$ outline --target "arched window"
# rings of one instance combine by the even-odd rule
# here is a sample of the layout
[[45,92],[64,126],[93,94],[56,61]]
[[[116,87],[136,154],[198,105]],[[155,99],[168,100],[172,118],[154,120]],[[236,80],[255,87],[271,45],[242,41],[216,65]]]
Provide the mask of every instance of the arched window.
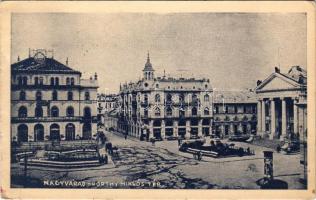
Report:
[[34,84],[37,85],[39,84],[39,79],[40,78],[36,77],[34,79]]
[[52,93],[52,100],[57,100],[58,98],[58,94],[56,90],[55,89]]
[[44,139],[44,126],[41,124],[36,124],[34,127],[34,141],[43,141]]
[[74,85],[75,81],[74,82],[74,78],[71,78],[71,85]]
[[196,116],[197,114],[197,109],[198,108],[194,107],[192,109],[192,116]]
[[22,117],[27,117],[27,108],[25,106],[21,106],[19,109],[18,113],[18,117],[24,118]]
[[207,94],[205,95],[204,96],[204,101],[207,102],[209,101],[209,95]]
[[51,116],[54,117],[59,117],[59,109],[55,106],[54,105],[51,109]]
[[204,110],[204,115],[209,115],[209,108],[206,107]]
[[144,102],[147,103],[148,101],[148,95],[146,94],[144,94]]
[[73,100],[73,92],[69,91],[68,90],[67,97],[68,100]]
[[160,116],[160,108],[157,107],[155,110],[155,116]]
[[160,96],[161,95],[157,94],[155,96],[155,102],[159,103],[160,101]]
[[89,92],[85,92],[85,100],[90,100],[90,93]]
[[57,85],[58,87],[59,83],[59,78],[57,76],[55,79],[55,85]]
[[73,107],[69,106],[69,108],[68,106],[66,110],[67,116],[68,117],[73,117],[74,115],[74,111]]
[[37,106],[35,109],[35,117],[43,117],[43,110],[41,106]]
[[36,100],[42,100],[42,95],[41,91],[37,91],[36,94]]
[[20,95],[19,99],[22,100],[26,100],[26,95],[25,91],[21,91],[20,94]]
[[166,115],[168,116],[172,116],[172,108],[171,107],[167,107],[166,110]]
[[50,139],[53,140],[60,140],[60,128],[58,124],[52,124],[50,127]]
[[51,77],[50,80],[50,85],[52,85],[53,87],[55,80],[54,82],[54,77]]
[[28,140],[28,129],[27,125],[23,124],[22,124],[18,126],[18,139],[17,137],[18,142],[27,142]]
[[184,94],[180,94],[179,97],[179,102],[182,103],[185,101],[185,97]]
[[75,140],[75,125],[71,123],[70,123],[66,125],[66,138],[64,139],[69,140]]
[[66,79],[66,85],[70,85],[70,78],[68,76]]

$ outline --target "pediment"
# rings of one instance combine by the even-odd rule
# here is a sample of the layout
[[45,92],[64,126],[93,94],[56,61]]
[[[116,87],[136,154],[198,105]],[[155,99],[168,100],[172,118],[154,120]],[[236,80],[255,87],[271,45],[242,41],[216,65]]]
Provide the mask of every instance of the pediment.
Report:
[[282,90],[291,90],[297,88],[299,88],[299,84],[298,84],[294,81],[288,78],[278,74],[272,74],[272,75],[257,87],[256,91],[263,91]]

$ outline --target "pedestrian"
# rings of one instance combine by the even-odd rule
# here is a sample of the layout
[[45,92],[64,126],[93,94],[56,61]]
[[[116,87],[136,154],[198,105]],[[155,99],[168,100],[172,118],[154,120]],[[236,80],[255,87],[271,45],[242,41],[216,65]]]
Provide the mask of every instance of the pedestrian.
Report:
[[281,150],[280,144],[278,144],[276,149],[279,154]]
[[127,134],[125,134],[125,141],[127,138]]
[[198,151],[197,154],[197,159],[200,161],[202,159],[202,155],[201,151]]
[[178,138],[178,146],[182,145],[181,144],[180,138]]

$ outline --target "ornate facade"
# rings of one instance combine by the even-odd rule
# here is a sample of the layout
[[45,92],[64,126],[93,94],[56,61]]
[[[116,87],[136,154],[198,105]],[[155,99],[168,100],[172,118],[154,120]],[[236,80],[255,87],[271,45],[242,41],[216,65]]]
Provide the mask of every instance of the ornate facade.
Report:
[[47,52],[44,50],[36,50],[25,59],[17,62],[11,65],[11,138],[19,142],[57,140],[91,139],[96,132],[96,124],[97,106],[96,101],[98,84],[96,73],[94,78],[87,79],[81,79],[81,72],[69,68],[67,60],[65,65],[59,62],[52,57],[47,57]]
[[256,111],[257,113],[257,102],[256,97],[254,92],[248,91],[214,91],[214,111],[213,134],[223,138],[231,135],[244,134],[250,134],[256,132],[257,122]]
[[119,131],[140,138],[147,139],[151,138],[162,139],[177,136],[188,138],[211,134],[211,129],[213,112],[212,103],[212,88],[209,79],[181,78],[166,77],[165,75],[161,77],[155,77],[154,71],[148,54],[147,61],[143,70],[143,78],[136,82],[126,83],[120,87],[120,105],[118,127]]
[[258,81],[257,86],[255,90],[257,94],[258,100],[257,104],[258,110],[257,119],[258,117],[258,134],[269,136],[271,139],[275,138],[283,140],[285,138],[297,138],[304,132],[303,127],[305,126],[298,124],[306,124],[306,118],[303,117],[306,110],[299,108],[304,108],[304,106],[299,106],[302,102],[306,102],[307,86],[307,74],[305,70],[298,66],[294,66],[286,73],[282,73],[276,66],[274,74],[273,73],[263,81]]

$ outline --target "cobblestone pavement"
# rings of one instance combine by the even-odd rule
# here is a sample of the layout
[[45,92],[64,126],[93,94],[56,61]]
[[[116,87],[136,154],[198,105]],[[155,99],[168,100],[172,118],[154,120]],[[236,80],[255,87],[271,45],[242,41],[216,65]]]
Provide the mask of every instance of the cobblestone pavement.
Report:
[[[106,134],[113,144],[119,148],[119,157],[112,157],[113,163],[105,166],[88,169],[82,169],[62,171],[35,168],[29,170],[29,176],[38,180],[54,180],[65,181],[69,180],[82,181],[89,183],[91,187],[110,188],[194,188],[202,189],[241,188],[258,189],[257,180],[263,177],[263,162],[261,154],[264,148],[246,144],[257,152],[255,156],[238,157],[219,159],[209,158],[203,157],[202,161],[197,161],[192,158],[192,155],[178,151],[177,141],[170,141],[156,142],[155,146],[150,143],[139,141],[135,138],[128,137],[125,141],[125,138],[111,133]],[[289,188],[296,189],[300,189],[304,187],[299,182],[299,154],[293,155],[289,155],[275,154],[274,160],[275,178],[288,182]],[[13,172],[21,167],[13,166]],[[244,144],[235,143],[242,147]],[[54,184],[53,187],[59,187]]]

